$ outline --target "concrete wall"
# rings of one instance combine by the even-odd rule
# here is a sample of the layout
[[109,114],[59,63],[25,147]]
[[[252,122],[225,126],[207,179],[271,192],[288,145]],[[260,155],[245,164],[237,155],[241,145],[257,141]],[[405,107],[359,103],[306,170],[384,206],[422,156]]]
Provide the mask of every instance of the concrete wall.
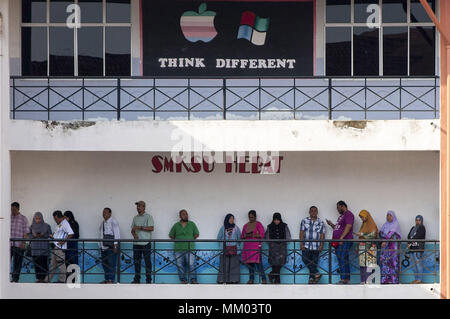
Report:
[[[156,227],[153,238],[167,239],[170,228],[178,219],[177,213],[182,208],[186,208],[200,229],[200,239],[215,238],[226,213],[233,212],[237,219],[237,224],[241,226],[247,221],[247,213],[251,208],[257,211],[261,222],[265,225],[269,224],[273,213],[279,211],[289,225],[294,237],[298,238],[299,224],[311,205],[318,206],[321,218],[335,220],[339,217],[334,206],[339,199],[345,200],[356,216],[362,208],[371,212],[379,227],[384,223],[386,210],[394,210],[398,215],[404,239],[413,223],[415,215],[420,212],[424,216],[428,239],[439,239],[439,154],[435,152],[285,152],[280,174],[273,175],[225,173],[224,164],[217,164],[213,173],[152,173],[151,157],[157,153],[137,152],[12,152],[12,200],[20,202],[22,211],[30,220],[34,212],[41,211],[48,222],[53,225],[51,214],[56,209],[73,211],[81,226],[81,238],[97,238],[102,209],[107,206],[112,208],[113,214],[119,222],[123,238],[131,238],[130,229],[132,218],[136,213],[134,202],[141,199],[147,202],[150,213],[154,216]],[[359,229],[360,222],[357,218],[354,228]],[[328,227],[327,239],[332,235]]]

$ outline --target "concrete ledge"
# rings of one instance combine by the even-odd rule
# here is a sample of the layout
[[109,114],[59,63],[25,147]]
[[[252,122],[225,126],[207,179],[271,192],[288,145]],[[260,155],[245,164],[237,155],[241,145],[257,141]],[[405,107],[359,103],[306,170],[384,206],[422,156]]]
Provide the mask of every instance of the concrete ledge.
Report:
[[5,126],[7,149],[12,150],[57,151],[156,151],[160,152],[177,150],[192,151],[212,150],[217,151],[378,151],[440,151],[440,133],[439,120],[401,120],[379,121],[324,121],[320,120],[302,121],[139,121],[60,122],[49,122],[18,120],[9,120]]
[[376,286],[352,285],[348,286],[338,285],[220,285],[177,285],[159,284],[147,285],[119,284],[111,285],[89,284],[83,285],[79,288],[70,288],[64,284],[16,284],[8,283],[6,289],[7,293],[6,298],[31,299],[39,298],[54,299],[108,299],[112,298],[123,299],[254,299],[373,299],[439,299],[440,284],[406,285],[388,285]]

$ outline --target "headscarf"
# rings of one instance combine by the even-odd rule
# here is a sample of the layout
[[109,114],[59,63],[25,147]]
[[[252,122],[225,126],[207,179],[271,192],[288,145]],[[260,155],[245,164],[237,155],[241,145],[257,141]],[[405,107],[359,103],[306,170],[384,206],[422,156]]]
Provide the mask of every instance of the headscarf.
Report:
[[[33,217],[33,219],[32,224],[30,228],[32,233],[44,233],[47,231],[48,227],[48,226],[45,222],[42,213],[38,212],[36,212]],[[41,221],[40,223],[36,223],[35,219],[36,217],[40,217]]]
[[224,229],[225,231],[231,229],[235,227],[235,226],[234,222],[233,224],[229,223],[230,218],[235,216],[234,215],[230,213],[226,215],[224,222]]
[[385,235],[389,234],[391,232],[398,234],[398,236],[400,236],[401,238],[400,226],[396,217],[395,212],[390,210],[391,211],[388,211],[386,215],[391,215],[393,218],[392,222],[390,222],[386,221],[383,225],[381,229],[381,232]]
[[422,215],[418,215],[414,218],[416,219],[414,220],[419,219],[421,220],[421,224],[419,225],[415,224],[412,230],[411,237],[414,238],[420,226],[423,226],[423,217]]
[[[268,225],[269,235],[270,235],[270,239],[286,239],[285,228],[286,228],[286,224],[282,221],[281,214],[277,212],[273,214],[273,219],[272,223]],[[280,222],[277,226],[274,222],[274,220],[280,220]]]
[[370,214],[367,210],[362,210],[359,214],[360,218],[361,217],[367,218],[367,221],[364,221],[361,226],[360,231],[360,233],[369,233],[376,232],[374,233],[378,234],[378,229],[375,222]]

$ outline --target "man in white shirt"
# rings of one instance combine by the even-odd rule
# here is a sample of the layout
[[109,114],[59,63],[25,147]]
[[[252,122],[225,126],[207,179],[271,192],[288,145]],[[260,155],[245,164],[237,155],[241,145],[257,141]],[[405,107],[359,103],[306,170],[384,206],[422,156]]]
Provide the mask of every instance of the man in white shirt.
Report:
[[59,270],[58,283],[65,283],[66,279],[65,251],[67,248],[67,244],[66,239],[70,239],[73,237],[74,233],[68,222],[63,215],[61,211],[58,210],[53,213],[53,217],[57,225],[54,233],[50,237],[58,241],[54,241],[54,246],[51,257],[49,273],[47,277],[47,282],[51,282],[55,274],[57,269]]
[[120,239],[120,234],[119,225],[117,221],[111,216],[113,211],[109,208],[103,208],[103,220],[100,226],[99,231],[100,229],[101,238],[106,239],[110,239],[110,241],[103,241],[99,243],[101,250],[101,258],[102,264],[104,271],[105,279],[101,284],[111,284],[115,283],[115,276],[117,269],[116,269],[119,250],[119,242],[113,242],[112,239]]

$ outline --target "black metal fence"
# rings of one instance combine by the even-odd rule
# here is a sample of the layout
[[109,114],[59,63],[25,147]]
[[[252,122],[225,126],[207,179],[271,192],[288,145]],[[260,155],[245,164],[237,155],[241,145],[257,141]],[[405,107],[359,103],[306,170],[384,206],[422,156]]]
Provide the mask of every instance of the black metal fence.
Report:
[[[154,283],[179,283],[178,276],[181,265],[179,264],[180,258],[187,257],[187,264],[192,264],[183,271],[187,282],[194,278],[202,283],[218,283],[218,275],[228,276],[237,275],[239,278],[250,275],[249,269],[243,266],[256,254],[263,265],[264,272],[267,276],[268,270],[272,268],[267,283],[277,283],[272,280],[277,274],[275,275],[269,257],[275,252],[271,250],[277,248],[285,249],[286,264],[280,265],[281,271],[279,273],[282,284],[305,284],[311,276],[309,269],[313,261],[305,258],[302,242],[323,242],[323,249],[319,253],[317,265],[318,281],[313,283],[333,284],[339,281],[340,269],[347,264],[350,268],[351,283],[361,284],[360,267],[366,265],[371,273],[370,283],[386,283],[382,276],[393,276],[399,280],[390,283],[408,283],[418,275],[423,278],[423,283],[439,283],[439,240],[370,240],[373,250],[361,249],[361,243],[368,244],[367,240],[344,240],[343,242],[351,243],[347,253],[349,253],[348,259],[336,258],[337,249],[332,247],[333,240],[304,241],[304,240],[130,240],[130,239],[108,240],[108,239],[70,239],[68,242],[76,241],[78,248],[65,250],[66,257],[61,257],[61,252],[50,245],[55,241],[50,239],[11,239],[12,244],[23,243],[25,248],[29,243],[35,242],[48,243],[44,254],[48,254],[45,264],[39,264],[36,262],[37,253],[31,249],[14,248],[15,258],[22,258],[20,272],[16,270],[11,262],[11,274],[14,281],[18,276],[29,276],[20,282],[34,282],[34,275],[46,276],[46,279],[39,282],[48,282],[48,276],[53,277],[58,272],[58,267],[65,263],[69,266],[72,262],[64,259],[67,258],[68,251],[75,255],[78,261],[74,263],[79,267],[77,275],[80,283],[98,283],[104,279],[105,270],[114,277],[111,282],[128,283],[135,277],[135,252],[133,250],[137,248],[132,246],[144,242],[147,246],[143,246],[151,264],[146,272],[145,263],[141,260],[141,272],[139,274],[145,279],[147,271],[148,277],[145,281]],[[105,242],[118,242],[119,246],[116,253],[113,254],[116,266],[109,267],[101,253],[100,245]],[[412,253],[415,252],[407,247],[412,242],[423,242],[426,245],[419,258],[413,258]],[[236,258],[239,260],[239,266],[233,270],[233,267],[226,266],[225,259]],[[183,242],[189,244],[187,249],[177,253],[174,248],[174,243]],[[237,243],[236,255],[231,254],[229,257],[226,248],[229,244]],[[61,275],[68,282],[77,277],[70,276],[71,272]],[[382,242],[395,244],[395,249],[383,248]],[[377,265],[368,263],[368,256],[375,257]],[[245,243],[258,243],[258,248],[248,248]],[[237,282],[223,279],[220,283],[247,283],[240,280]],[[386,265],[396,265],[386,270]],[[256,279],[258,278],[258,271],[256,271]],[[230,273],[230,270],[238,273]]]
[[160,120],[290,120],[298,119],[351,120],[428,119],[439,119],[439,77],[310,77],[288,78],[271,77],[257,78],[217,78],[203,77],[181,78],[123,77],[119,78],[103,77],[28,77],[14,76],[10,78],[11,92],[11,119],[51,120],[137,120],[141,119]]

